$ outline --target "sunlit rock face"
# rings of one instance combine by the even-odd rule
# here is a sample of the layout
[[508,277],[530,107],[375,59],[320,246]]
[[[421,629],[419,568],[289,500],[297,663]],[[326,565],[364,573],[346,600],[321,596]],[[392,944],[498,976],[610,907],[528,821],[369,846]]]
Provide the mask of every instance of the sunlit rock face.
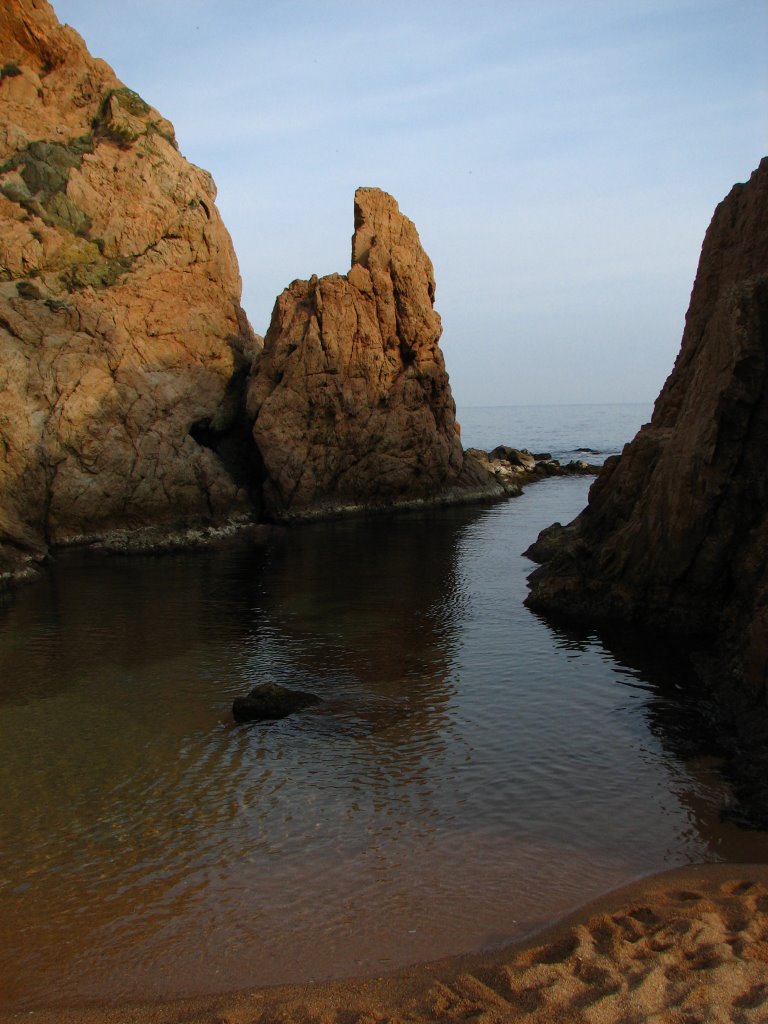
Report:
[[504,493],[487,469],[462,450],[451,391],[439,343],[442,322],[434,308],[435,285],[432,264],[422,247],[414,224],[400,212],[394,198],[376,188],[360,188],[355,195],[352,265],[350,273],[294,282],[278,297],[265,345],[248,387],[248,411],[254,422],[253,434],[264,464],[264,497],[274,516],[303,517],[359,508],[381,507],[423,500],[459,500],[470,495]]
[[741,692],[765,694],[768,664],[768,248],[768,159],[764,159],[746,184],[736,185],[717,209],[705,237],[679,356],[657,401],[651,423],[643,427],[621,456],[609,462],[591,489],[588,506],[571,525],[547,530],[530,552],[547,563],[531,576],[530,607],[590,619],[640,622],[692,637],[711,648],[723,678],[738,679]]
[[119,528],[218,520],[248,505],[244,475],[220,457],[237,425],[245,377],[258,343],[239,305],[241,282],[231,243],[214,204],[215,189],[209,174],[187,162],[177,148],[172,124],[119,81],[105,62],[91,57],[77,32],[59,23],[46,0],[5,0],[0,11],[0,219],[0,567],[7,567],[58,543]]

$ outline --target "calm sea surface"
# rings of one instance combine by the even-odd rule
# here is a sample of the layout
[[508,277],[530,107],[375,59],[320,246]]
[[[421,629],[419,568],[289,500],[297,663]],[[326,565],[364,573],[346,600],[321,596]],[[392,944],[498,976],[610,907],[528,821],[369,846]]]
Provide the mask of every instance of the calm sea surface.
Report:
[[[642,424],[650,420],[652,408],[648,403],[630,404],[536,406],[458,407],[457,416],[462,428],[461,435],[464,448],[475,447],[489,451],[500,444],[509,444],[536,453],[547,453],[562,462],[584,458],[595,464],[601,464],[607,456],[620,453],[624,444],[632,439]],[[578,449],[589,449],[588,455]]]
[[[378,973],[417,961],[514,940],[588,899],[644,873],[696,861],[768,859],[768,837],[718,821],[726,789],[713,759],[686,755],[685,727],[695,708],[672,652],[654,644],[607,641],[587,630],[555,628],[521,606],[532,565],[519,554],[546,524],[570,519],[584,506],[589,479],[548,479],[503,504],[307,526],[266,551],[241,542],[218,551],[131,559],[64,552],[44,580],[0,604],[0,997],[4,1008],[169,996],[335,976]],[[490,447],[502,441],[563,456],[580,447],[616,452],[651,411],[644,407],[460,410],[465,444]],[[231,721],[230,701],[264,679],[319,693],[325,703],[279,723],[238,726]]]

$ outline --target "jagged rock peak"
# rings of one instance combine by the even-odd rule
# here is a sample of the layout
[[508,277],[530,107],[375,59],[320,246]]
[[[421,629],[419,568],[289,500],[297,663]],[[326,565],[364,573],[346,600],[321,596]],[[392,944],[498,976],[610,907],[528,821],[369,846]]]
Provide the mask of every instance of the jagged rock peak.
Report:
[[435,302],[435,284],[432,263],[421,245],[417,230],[412,221],[400,212],[398,204],[393,197],[377,188],[361,187],[356,190],[354,205],[354,233],[352,237],[352,266],[357,264],[370,269],[371,252],[375,264],[384,267],[406,254],[410,255],[409,263],[419,267],[431,304]]
[[231,242],[215,207],[215,189],[209,174],[187,162],[179,152],[171,123],[117,78],[106,62],[91,57],[77,32],[59,23],[46,0],[4,0],[0,11],[0,398],[0,565],[54,544],[121,529],[166,523],[175,528],[192,519],[215,520],[249,504],[247,495],[214,449],[234,424],[248,362],[258,343],[239,304],[241,283]]
[[412,222],[400,212],[395,199],[377,188],[360,188],[355,195],[355,233],[352,240],[352,265],[349,273],[293,282],[277,299],[263,353],[254,369],[248,391],[248,410],[254,421],[254,437],[264,463],[264,495],[275,516],[308,516],[415,501],[451,500],[481,491],[499,493],[490,473],[463,453],[449,383],[439,343],[442,322],[433,307],[435,291],[433,268]]

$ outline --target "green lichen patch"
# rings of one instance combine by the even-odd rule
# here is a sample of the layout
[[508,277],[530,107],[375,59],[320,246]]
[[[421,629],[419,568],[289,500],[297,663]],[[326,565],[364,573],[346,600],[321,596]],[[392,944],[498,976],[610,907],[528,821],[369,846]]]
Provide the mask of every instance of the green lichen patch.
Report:
[[151,108],[138,93],[126,87],[122,87],[111,91],[110,95],[116,99],[121,109],[134,116],[139,117],[146,117],[151,113]]
[[30,281],[24,280],[16,281],[16,289],[19,296],[24,299],[32,300],[41,298],[41,294],[39,288]]
[[159,134],[176,147],[176,142],[172,126],[164,119],[152,118],[152,108],[134,91],[124,87],[111,90],[104,96],[97,115],[92,122],[93,130],[99,137],[107,139],[126,149],[142,136],[150,134]]
[[111,89],[105,96],[100,106],[99,112],[93,123],[94,130],[99,134],[123,146],[127,146],[147,132],[151,107],[135,92],[127,88]]
[[87,287],[98,289],[109,287],[115,284],[118,279],[130,270],[133,262],[132,257],[119,257],[108,259],[103,258],[91,261],[74,263],[65,269],[60,276],[60,280],[64,288],[70,292],[80,291]]
[[64,143],[41,140],[33,142],[25,149],[16,154],[0,168],[0,172],[17,169],[31,194],[44,201],[54,194],[65,191],[71,170],[81,166],[84,155],[93,151],[93,138],[87,135]]
[[16,77],[22,74],[20,67],[14,63],[5,63],[0,69],[0,82],[5,78],[9,78]]
[[30,214],[37,216],[46,224],[80,235],[86,234],[90,228],[90,218],[66,197],[66,189],[71,169],[80,167],[85,154],[93,151],[93,138],[88,135],[63,143],[39,140],[15,154],[0,167],[0,191],[8,199],[19,204]]
[[92,222],[89,216],[72,202],[65,194],[57,193],[50,198],[45,206],[48,217],[54,226],[62,228],[82,237],[87,237]]

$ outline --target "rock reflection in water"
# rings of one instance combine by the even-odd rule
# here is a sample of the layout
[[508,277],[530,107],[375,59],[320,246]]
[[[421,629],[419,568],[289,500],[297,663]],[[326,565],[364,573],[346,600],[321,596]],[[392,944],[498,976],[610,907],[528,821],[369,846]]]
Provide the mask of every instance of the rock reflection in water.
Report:
[[365,524],[350,522],[317,525],[300,529],[264,572],[265,627],[253,631],[248,644],[248,670],[254,680],[266,674],[283,684],[311,688],[327,702],[317,713],[327,719],[319,728],[342,729],[368,741],[360,752],[376,763],[386,763],[387,772],[407,769],[401,753],[412,748],[425,764],[445,744],[443,733],[450,725],[450,703],[456,687],[453,660],[468,599],[456,561],[461,536],[478,512],[464,511],[446,522],[443,514],[436,521],[428,514],[384,518]]
[[[595,636],[554,629],[522,606],[530,563],[518,556],[544,524],[568,520],[583,506],[588,480],[554,479],[503,505],[306,526],[266,549],[243,543],[213,552],[130,560],[65,553],[45,581],[21,591],[0,612],[0,794],[0,968],[6,1005],[27,1008],[50,1002],[165,996],[384,970],[516,936],[625,880],[659,868],[738,853],[734,828],[717,822],[721,787],[708,762],[685,760],[670,739],[678,706],[651,667]],[[235,725],[231,700],[265,679],[317,693],[325,702],[279,722]],[[750,858],[757,859],[766,837],[751,836]]]
[[767,834],[742,828],[723,815],[733,798],[716,731],[709,714],[711,710],[705,691],[690,662],[686,644],[651,630],[617,626],[594,628],[556,616],[534,613],[550,630],[556,643],[563,649],[585,653],[597,645],[613,661],[627,691],[628,704],[634,699],[642,713],[641,731],[648,730],[662,745],[667,765],[671,768],[671,788],[679,805],[686,809],[690,834],[706,845],[706,859],[754,864],[764,860],[768,851]]

